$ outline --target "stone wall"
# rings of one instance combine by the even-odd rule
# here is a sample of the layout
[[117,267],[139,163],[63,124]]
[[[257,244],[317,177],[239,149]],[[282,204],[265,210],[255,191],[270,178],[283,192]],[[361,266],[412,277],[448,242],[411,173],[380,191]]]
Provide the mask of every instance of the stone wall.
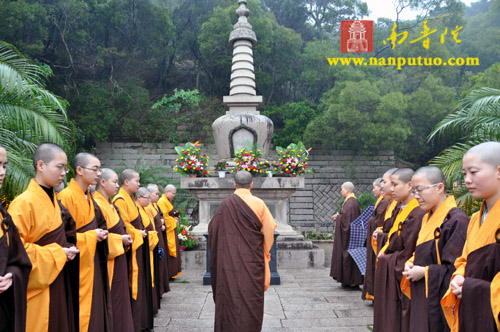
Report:
[[[381,176],[387,169],[394,167],[397,163],[392,152],[380,153],[374,156],[364,156],[348,151],[326,151],[312,150],[309,159],[309,167],[315,173],[306,175],[305,188],[297,191],[290,199],[289,208],[290,224],[300,232],[304,231],[313,230],[324,232],[333,232],[333,225],[331,217],[337,209],[341,198],[340,191],[340,185],[346,181],[352,181],[356,187],[355,193],[358,195],[364,192],[371,192],[373,179]],[[180,183],[180,175],[172,171],[177,156],[173,144],[165,143],[98,143],[96,153],[101,160],[102,166],[118,170],[130,167],[140,170],[152,167],[163,167],[173,183]],[[210,157],[210,165],[217,161],[215,154],[215,146],[210,146],[203,148]],[[194,204],[187,212],[193,218],[193,223],[197,224],[197,208]],[[273,155],[268,159],[276,159]]]

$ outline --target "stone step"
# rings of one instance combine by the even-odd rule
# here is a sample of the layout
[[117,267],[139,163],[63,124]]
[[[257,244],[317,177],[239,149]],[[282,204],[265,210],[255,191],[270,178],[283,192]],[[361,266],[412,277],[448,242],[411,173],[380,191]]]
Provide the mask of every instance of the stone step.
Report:
[[278,250],[283,249],[313,249],[313,243],[310,241],[277,241],[277,248]]
[[[290,269],[324,268],[325,260],[325,251],[315,247],[311,249],[277,249],[277,265],[278,269]],[[206,270],[206,254],[205,250],[191,250],[187,251],[181,252],[182,266],[183,269],[196,270]]]
[[289,235],[283,236],[279,235],[277,239],[278,242],[287,241],[308,241],[304,236],[300,235]]

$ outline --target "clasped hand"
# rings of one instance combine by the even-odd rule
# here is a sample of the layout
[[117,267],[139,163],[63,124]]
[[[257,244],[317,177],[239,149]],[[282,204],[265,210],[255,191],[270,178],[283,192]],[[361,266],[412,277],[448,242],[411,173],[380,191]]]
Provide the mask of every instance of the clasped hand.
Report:
[[458,298],[461,299],[462,297],[462,287],[465,280],[465,278],[461,275],[455,275],[452,280],[450,284],[451,290],[454,295]]
[[402,274],[407,277],[408,280],[411,281],[415,282],[421,279],[425,276],[425,267],[415,265],[411,262],[408,262],[405,266],[404,270]]

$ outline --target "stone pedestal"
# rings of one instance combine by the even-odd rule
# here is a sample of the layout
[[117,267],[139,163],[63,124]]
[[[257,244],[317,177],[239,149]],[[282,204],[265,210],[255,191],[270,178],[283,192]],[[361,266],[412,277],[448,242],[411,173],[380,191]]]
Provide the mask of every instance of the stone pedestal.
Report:
[[[289,217],[288,198],[299,188],[304,188],[304,177],[255,177],[252,194],[264,200],[269,208],[278,226],[276,232],[280,234],[275,243],[276,248],[277,268],[322,268],[324,264],[324,251],[313,246],[312,242],[306,239],[289,225]],[[206,263],[206,241],[203,234],[208,232],[208,224],[219,205],[223,200],[234,192],[234,174],[229,174],[224,178],[207,177],[203,178],[181,178],[181,188],[189,190],[199,201],[199,224],[191,230],[198,243],[197,250],[187,252],[183,258],[183,263],[186,268],[203,269]]]
[[[298,234],[289,224],[288,205],[288,199],[297,189],[304,187],[304,177],[254,177],[253,184],[252,194],[262,199],[268,206],[278,226],[276,230],[282,236],[293,236]],[[235,191],[233,174],[229,174],[224,178],[207,177],[197,178],[181,178],[181,188],[188,189],[199,202],[199,224],[192,231],[193,235],[200,236],[204,233],[208,232],[208,224],[220,203],[227,197]]]
[[[277,261],[276,240],[280,233],[274,232],[274,242],[272,247],[270,251],[271,257],[271,261],[269,262],[270,272],[270,285],[280,285],[281,278],[277,270]],[[210,250],[207,244],[206,252],[206,271],[203,277],[203,285],[211,285],[210,259]],[[206,243],[208,244],[208,233],[204,233],[203,235],[205,238]]]

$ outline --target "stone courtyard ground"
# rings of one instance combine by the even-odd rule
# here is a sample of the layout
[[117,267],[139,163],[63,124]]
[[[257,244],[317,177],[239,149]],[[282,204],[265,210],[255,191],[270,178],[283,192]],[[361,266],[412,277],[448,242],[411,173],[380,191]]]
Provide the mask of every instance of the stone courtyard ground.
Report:
[[[262,331],[317,332],[327,331],[332,332],[365,332],[370,331],[373,320],[373,306],[369,303],[361,300],[361,290],[345,290],[329,276],[329,268],[322,269],[290,269],[278,270],[281,277],[281,286],[271,286],[265,295],[265,311]],[[171,292],[163,296],[160,311],[155,319],[155,332],[204,332],[213,331],[214,312],[215,308],[210,286],[202,286],[203,270],[186,270],[171,286]]]

